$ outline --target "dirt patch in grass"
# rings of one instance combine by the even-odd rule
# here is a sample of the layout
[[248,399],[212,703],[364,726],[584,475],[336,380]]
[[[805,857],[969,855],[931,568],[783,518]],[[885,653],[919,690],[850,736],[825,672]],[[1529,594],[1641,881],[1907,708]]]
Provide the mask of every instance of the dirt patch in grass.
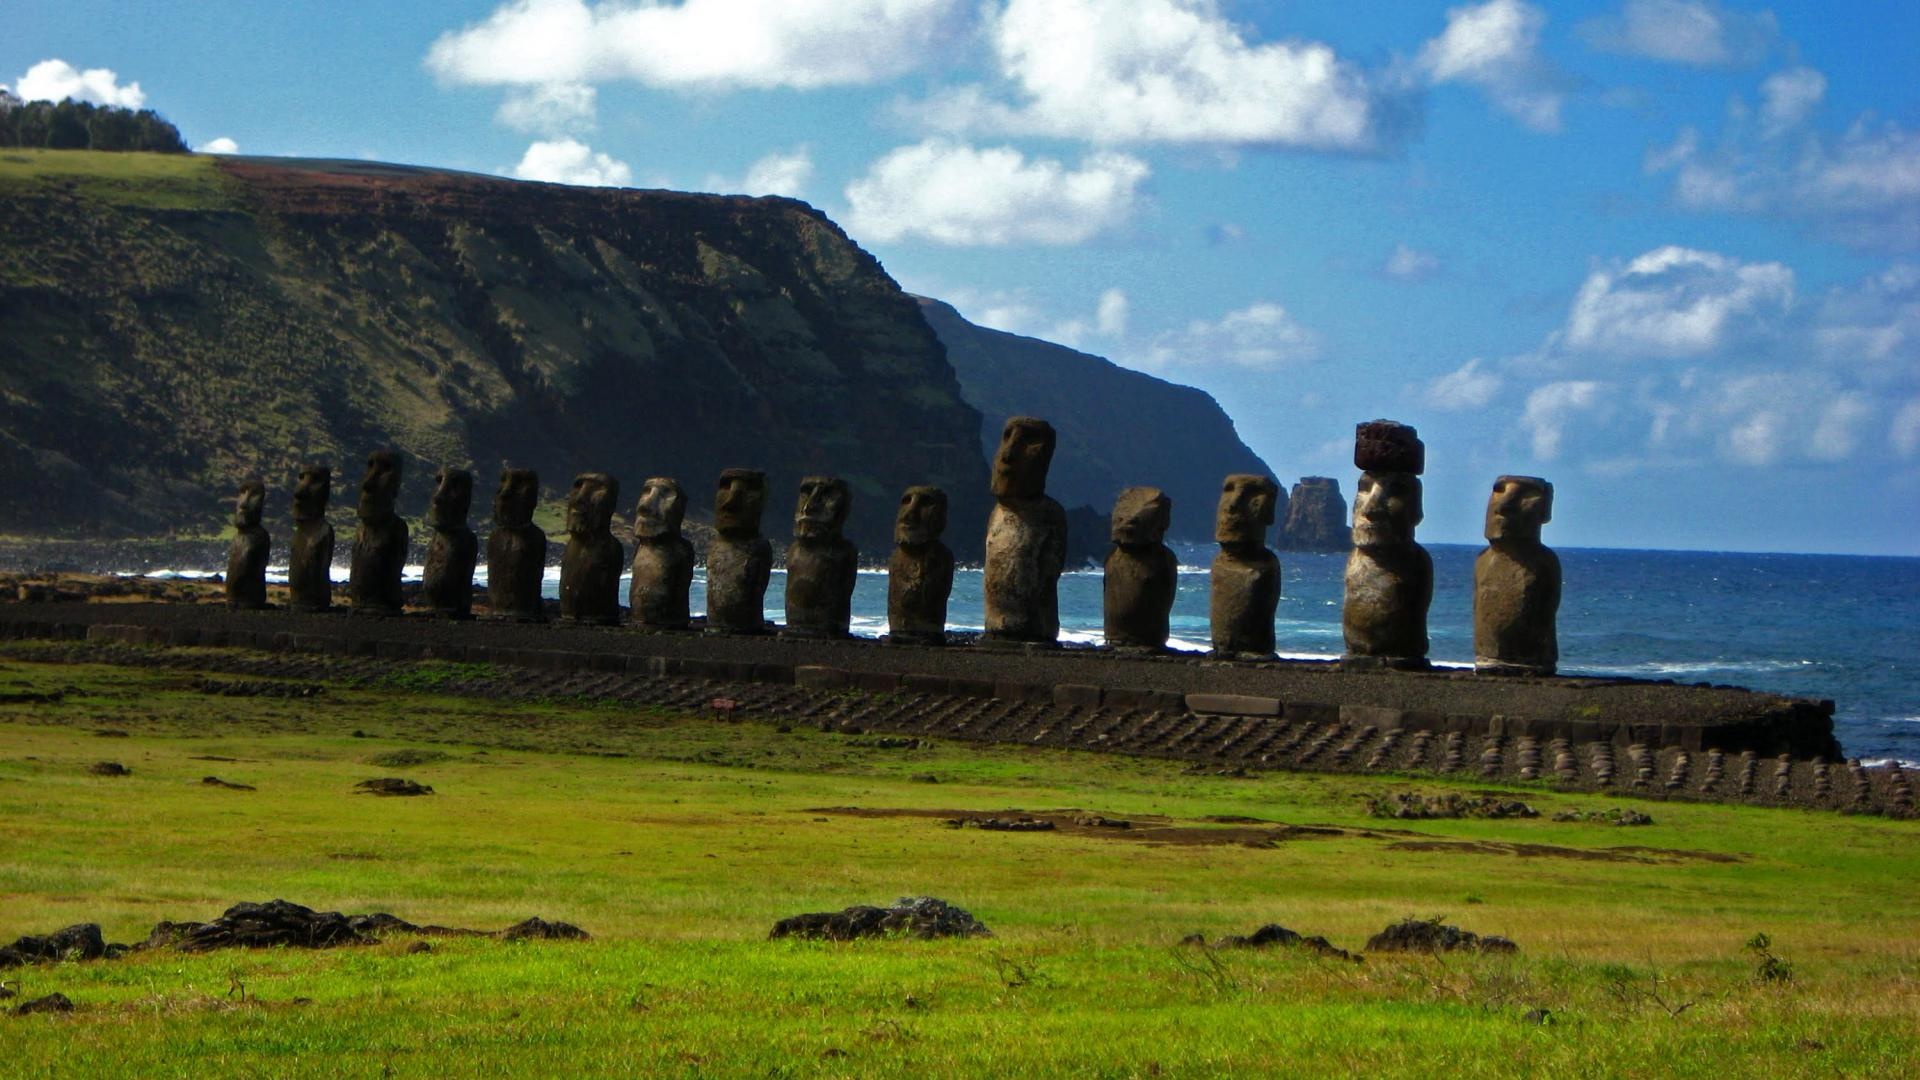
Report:
[[[1154,815],[1123,817],[1073,809],[1032,812],[1015,808],[987,811],[952,809],[827,807],[808,809],[806,813],[862,818],[931,818],[949,826],[1003,832],[1026,832],[1097,837],[1104,839],[1188,846],[1236,846],[1267,847],[1288,841],[1371,834],[1327,826],[1299,826],[1267,821],[1259,824],[1209,824]],[[1007,828],[1009,822],[1021,823],[1023,827]]]
[[1398,841],[1389,845],[1389,849],[1460,854],[1516,856],[1526,858],[1563,858],[1585,861],[1641,863],[1645,864],[1701,861],[1726,863],[1743,861],[1740,856],[1708,851],[1656,848],[1640,846],[1623,846],[1600,849],[1582,849],[1531,843],[1513,843],[1494,841]]

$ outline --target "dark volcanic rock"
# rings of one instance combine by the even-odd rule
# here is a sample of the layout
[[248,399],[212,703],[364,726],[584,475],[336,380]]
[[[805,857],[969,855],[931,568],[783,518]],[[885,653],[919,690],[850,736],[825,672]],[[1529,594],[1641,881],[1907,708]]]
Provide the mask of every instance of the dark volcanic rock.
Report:
[[[1217,940],[1212,947],[1218,949],[1261,949],[1274,947],[1301,948],[1326,957],[1359,962],[1361,958],[1333,945],[1323,936],[1305,936],[1278,924],[1266,924],[1249,935],[1228,935]],[[1200,935],[1192,935],[1187,940],[1192,941]]]
[[91,764],[86,771],[95,776],[122,777],[131,775],[131,770],[120,763],[109,761],[102,761]]
[[99,925],[95,923],[74,924],[45,936],[23,935],[11,945],[0,949],[0,969],[65,960],[92,960],[108,955],[110,947],[104,942]]
[[184,952],[203,952],[226,948],[261,948],[279,946],[318,948],[371,943],[374,938],[355,929],[348,917],[338,912],[317,912],[305,906],[278,899],[264,903],[245,902],[234,905],[213,921],[195,924],[158,923],[146,945],[168,945]]
[[12,1010],[14,1016],[23,1016],[41,1013],[71,1013],[75,1007],[73,1003],[66,995],[57,992],[24,1002]]
[[433,788],[407,779],[390,777],[363,780],[355,785],[356,792],[373,794],[379,796],[419,796],[433,794]]
[[932,896],[900,898],[892,907],[854,906],[839,912],[802,914],[779,920],[772,929],[770,938],[794,937],[841,941],[877,936],[903,936],[924,939],[951,937],[992,936],[988,928],[968,912]]
[[1294,485],[1291,498],[1286,504],[1285,523],[1277,539],[1276,546],[1286,550],[1335,552],[1347,550],[1352,545],[1347,519],[1347,505],[1340,492],[1338,481],[1334,478],[1307,476]]
[[590,940],[592,936],[582,929],[569,923],[545,920],[538,917],[532,917],[503,930],[498,936],[506,940]]
[[1375,817],[1405,820],[1476,818],[1501,819],[1539,817],[1538,811],[1522,801],[1489,795],[1465,796],[1455,793],[1424,795],[1412,792],[1395,792],[1384,798],[1370,801],[1370,814]]
[[1365,947],[1367,952],[1411,952],[1434,953],[1456,951],[1476,951],[1484,953],[1513,953],[1518,951],[1517,945],[1509,939],[1498,936],[1481,936],[1454,926],[1443,924],[1437,919],[1421,920],[1409,919],[1391,925],[1369,939]]

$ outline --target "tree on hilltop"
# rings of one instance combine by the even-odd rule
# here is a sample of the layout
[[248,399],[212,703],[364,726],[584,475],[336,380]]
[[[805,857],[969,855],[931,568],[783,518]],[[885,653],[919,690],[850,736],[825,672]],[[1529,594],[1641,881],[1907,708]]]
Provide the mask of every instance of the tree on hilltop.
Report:
[[133,110],[117,106],[99,106],[69,98],[57,103],[42,101],[26,102],[8,90],[0,89],[0,147],[42,147],[54,149],[89,149],[107,151],[138,151],[185,154],[189,149],[176,127],[151,109]]

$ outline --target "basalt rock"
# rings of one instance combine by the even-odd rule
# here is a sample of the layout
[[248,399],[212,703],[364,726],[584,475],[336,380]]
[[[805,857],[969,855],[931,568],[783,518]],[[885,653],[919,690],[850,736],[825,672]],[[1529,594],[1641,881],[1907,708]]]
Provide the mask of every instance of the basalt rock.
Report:
[[1426,668],[1428,647],[1427,616],[1432,594],[1432,565],[1430,556],[1414,539],[1414,531],[1423,518],[1421,480],[1408,472],[1363,473],[1354,504],[1353,549],[1347,561],[1342,622],[1346,648],[1343,660],[1350,667],[1379,666],[1413,669]]
[[470,618],[472,613],[473,577],[478,555],[478,538],[468,524],[474,478],[469,470],[444,467],[435,472],[436,485],[424,520],[431,533],[424,567],[421,601],[435,616],[460,619]]
[[236,497],[232,520],[236,535],[230,545],[225,580],[226,606],[236,610],[255,610],[267,607],[265,573],[271,550],[270,536],[261,523],[265,499],[265,483],[256,477],[243,482]]
[[301,469],[292,497],[294,528],[289,554],[288,582],[291,608],[296,611],[315,612],[329,610],[332,602],[331,570],[335,544],[334,529],[325,516],[331,490],[332,469],[329,465],[307,465]]
[[630,618],[635,625],[658,630],[686,630],[690,622],[690,588],[696,559],[692,544],[681,534],[687,503],[684,491],[675,479],[655,476],[644,481],[635,513],[634,529],[635,547],[629,596]]
[[488,540],[488,603],[494,617],[524,622],[541,622],[546,620],[542,590],[548,543],[545,532],[532,522],[540,491],[537,472],[526,468],[503,469],[493,505],[494,528]]
[[1405,952],[1438,953],[1456,951],[1475,951],[1485,953],[1514,953],[1519,950],[1513,941],[1499,936],[1483,936],[1441,922],[1437,919],[1423,920],[1408,919],[1391,925],[1369,939],[1365,947],[1366,952]]
[[1414,427],[1389,420],[1376,420],[1357,424],[1353,461],[1362,472],[1403,473],[1419,477],[1424,471],[1424,446]]
[[954,570],[954,555],[941,539],[947,524],[948,498],[939,487],[917,486],[908,488],[901,499],[895,520],[895,550],[889,562],[888,598],[889,642],[943,646]]
[[769,936],[774,939],[792,937],[844,941],[867,937],[898,936],[924,939],[992,936],[991,931],[969,912],[934,897],[909,897],[899,899],[892,907],[856,906],[836,912],[802,914],[782,919],[775,924]]
[[1561,566],[1556,554],[1540,542],[1541,527],[1551,519],[1553,486],[1541,478],[1508,475],[1496,479],[1487,507],[1484,534],[1489,543],[1475,561],[1474,624],[1475,669],[1478,673],[1552,675],[1558,660],[1556,622],[1562,587]]
[[620,615],[619,579],[625,567],[625,551],[610,531],[618,499],[618,482],[606,473],[590,472],[577,475],[568,496],[566,525],[568,540],[563,553],[559,587],[560,612],[565,621],[597,625],[618,625]]
[[857,581],[858,558],[855,546],[844,538],[843,530],[851,505],[851,494],[844,480],[834,477],[810,476],[801,480],[794,521],[793,543],[787,551],[786,612],[786,633],[791,636],[813,638],[844,638],[849,634],[852,595]]
[[1163,651],[1168,638],[1170,613],[1178,583],[1178,559],[1163,541],[1171,516],[1171,501],[1156,487],[1132,487],[1122,491],[1112,511],[1111,536],[1113,546],[1104,563],[1103,606],[1105,641],[1112,648],[1152,652]]
[[1281,564],[1265,544],[1267,528],[1274,522],[1278,484],[1263,475],[1239,474],[1224,479],[1216,516],[1215,538],[1221,547],[1212,564],[1210,578],[1210,626],[1214,654],[1227,658],[1266,659],[1275,654],[1275,615],[1281,594]]
[[1066,520],[1062,506],[1045,494],[1046,477],[1055,446],[1055,431],[1042,419],[1015,416],[1006,422],[993,466],[992,491],[996,501],[988,519],[983,584],[985,611],[984,644],[1056,644],[1059,631],[1057,583],[1065,564]]
[[761,534],[766,488],[765,474],[754,469],[724,469],[716,491],[714,524],[716,534],[707,551],[707,633],[761,634],[765,632],[765,596],[772,568],[771,545]]
[[1346,551],[1351,543],[1347,523],[1347,506],[1336,479],[1325,477],[1305,476],[1293,486],[1286,517],[1277,546],[1289,550],[1327,552]]
[[349,592],[354,614],[398,616],[403,608],[402,577],[408,546],[408,526],[395,510],[401,482],[402,462],[397,452],[382,450],[370,454],[361,486],[357,510],[358,523],[351,561]]

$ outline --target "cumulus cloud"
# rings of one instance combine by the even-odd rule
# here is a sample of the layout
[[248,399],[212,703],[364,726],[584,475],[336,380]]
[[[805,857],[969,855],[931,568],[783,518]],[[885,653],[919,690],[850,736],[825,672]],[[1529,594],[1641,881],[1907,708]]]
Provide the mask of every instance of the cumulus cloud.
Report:
[[1490,403],[1505,383],[1502,376],[1485,368],[1482,358],[1473,358],[1457,369],[1434,379],[1426,385],[1422,397],[1428,406],[1444,411],[1457,411],[1480,408]]
[[1895,414],[1889,432],[1889,443],[1901,458],[1910,459],[1920,455],[1920,397],[1906,402]]
[[808,147],[802,146],[786,152],[774,151],[753,162],[741,178],[731,179],[715,174],[709,175],[705,183],[705,189],[714,192],[760,196],[777,195],[800,199],[814,171],[814,165]]
[[48,59],[35,64],[17,80],[12,92],[23,101],[42,100],[56,102],[68,99],[96,104],[138,109],[144,107],[145,95],[137,81],[120,86],[117,75],[112,69],[100,68],[78,70],[63,59]]
[[1364,72],[1323,43],[1303,41],[1253,42],[1220,12],[1217,0],[1012,0],[988,17],[987,37],[1008,94],[976,85],[957,88],[903,109],[916,119],[943,131],[1052,136],[1110,143],[1153,142],[1277,146],[1336,151],[1370,151],[1380,142],[1386,105]]
[[1117,338],[1126,335],[1129,316],[1129,301],[1124,291],[1116,287],[1104,291],[1098,301],[1095,317],[1095,329],[1102,336]]
[[965,0],[611,0],[592,5],[582,0],[508,0],[481,22],[442,35],[430,46],[425,63],[436,76],[457,84],[541,86],[631,80],[655,87],[687,89],[768,88],[806,89],[875,83],[908,72],[949,47],[954,22],[972,6]]
[[1137,366],[1152,370],[1222,367],[1268,370],[1300,364],[1317,358],[1321,347],[1318,335],[1300,323],[1278,303],[1262,301],[1228,313],[1216,320],[1194,320],[1184,329],[1159,335],[1137,356]]
[[1482,4],[1450,8],[1444,32],[1424,45],[1418,64],[1433,83],[1465,82],[1479,87],[1495,106],[1535,132],[1557,132],[1561,126],[1561,111],[1564,99],[1560,76],[1538,55],[1538,37],[1547,17],[1540,9],[1519,0],[1490,0]]
[[888,152],[846,188],[849,230],[864,240],[886,243],[916,237],[951,246],[1068,245],[1080,243],[1128,221],[1140,199],[1139,188],[1151,171],[1142,160],[1112,151],[1090,154],[1074,169],[1054,159],[1030,158],[1012,147],[983,148],[935,138]]
[[1580,29],[1594,48],[1662,61],[1699,66],[1724,66],[1756,63],[1765,56],[1779,34],[1777,22],[1770,11],[1746,13],[1729,10],[1714,0],[1627,0],[1620,12],[1584,23]]
[[1439,259],[1433,254],[1415,249],[1403,244],[1398,244],[1382,266],[1382,273],[1391,278],[1406,281],[1424,280],[1437,274],[1440,268]]
[[1849,371],[1869,387],[1889,386],[1920,375],[1920,265],[1900,262],[1857,284],[1832,287],[1822,300],[1812,335],[1814,348],[1808,350],[1828,364]]
[[1719,350],[1737,332],[1749,330],[1756,319],[1785,311],[1793,302],[1795,276],[1791,269],[1777,262],[1749,263],[1721,254],[1670,245],[1645,253],[1622,266],[1596,270],[1589,275],[1574,299],[1564,333],[1564,344],[1573,350],[1624,357],[1646,356],[1691,357]]
[[520,179],[583,186],[626,186],[632,183],[631,167],[606,154],[594,152],[589,146],[574,139],[534,141],[527,149],[520,162],[510,169],[511,175]]
[[1556,460],[1560,455],[1569,421],[1581,414],[1599,411],[1606,407],[1611,387],[1601,382],[1592,380],[1568,380],[1548,383],[1532,391],[1526,399],[1521,422],[1529,437],[1532,456],[1542,462]]
[[1798,66],[1774,73],[1764,81],[1761,88],[1761,116],[1764,133],[1775,138],[1804,124],[1825,96],[1828,82],[1822,73],[1810,67]]
[[496,121],[509,128],[531,134],[550,135],[579,134],[591,131],[595,125],[597,89],[592,86],[578,83],[550,83],[513,89],[506,96],[495,115]]

